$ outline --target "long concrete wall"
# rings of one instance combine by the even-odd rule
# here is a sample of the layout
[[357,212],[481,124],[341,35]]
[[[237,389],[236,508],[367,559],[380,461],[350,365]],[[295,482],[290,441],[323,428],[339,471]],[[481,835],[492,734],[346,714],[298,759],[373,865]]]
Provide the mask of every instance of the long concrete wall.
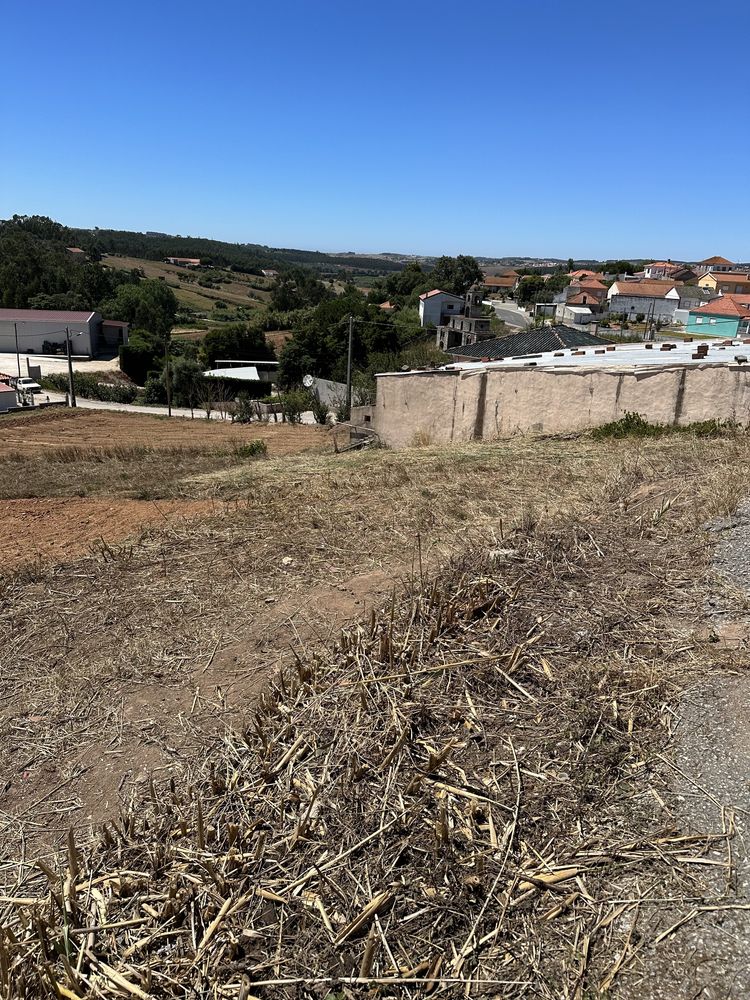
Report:
[[559,433],[582,430],[618,419],[630,410],[655,423],[684,425],[713,418],[750,424],[750,366],[698,365],[689,367],[629,371],[603,370],[483,370],[447,372],[437,371],[379,376],[372,426],[386,445],[397,448],[419,443],[446,443],[503,437],[532,432]]

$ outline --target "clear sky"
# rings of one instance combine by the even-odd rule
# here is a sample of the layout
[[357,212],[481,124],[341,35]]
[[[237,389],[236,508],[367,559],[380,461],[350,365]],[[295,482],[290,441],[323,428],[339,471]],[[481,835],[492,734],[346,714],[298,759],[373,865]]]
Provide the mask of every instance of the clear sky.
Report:
[[352,0],[131,0],[123,5],[91,0],[6,0],[2,7],[3,58],[0,62],[0,216],[39,213],[71,225],[160,231],[279,246],[340,250],[576,257],[652,256],[692,259],[719,253],[735,260],[750,260],[750,4],[746,1],[627,4],[606,1],[589,6],[560,0],[383,0],[366,4]]

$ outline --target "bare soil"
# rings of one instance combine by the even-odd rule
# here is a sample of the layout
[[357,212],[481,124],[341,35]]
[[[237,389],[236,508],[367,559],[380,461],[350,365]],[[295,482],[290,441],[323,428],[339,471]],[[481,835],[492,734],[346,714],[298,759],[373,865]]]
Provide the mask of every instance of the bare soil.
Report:
[[0,500],[0,526],[3,538],[1,575],[25,565],[55,564],[85,555],[94,547],[116,544],[132,536],[136,541],[146,527],[216,513],[216,505],[210,501],[161,500],[157,501],[66,497],[62,498],[36,498],[13,500]]

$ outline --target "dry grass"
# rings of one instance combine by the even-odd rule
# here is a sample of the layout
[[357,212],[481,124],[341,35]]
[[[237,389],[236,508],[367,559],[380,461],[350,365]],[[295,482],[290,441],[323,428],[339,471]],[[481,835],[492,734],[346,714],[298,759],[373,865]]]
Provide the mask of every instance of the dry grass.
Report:
[[[3,680],[3,758],[32,774],[54,759],[61,784],[15,802],[6,814],[6,837],[32,832],[49,804],[65,826],[80,813],[71,786],[87,746],[105,755],[128,749],[129,727],[123,684],[186,685],[185,740],[179,759],[188,778],[171,792],[138,799],[96,852],[71,850],[67,880],[44,888],[30,865],[9,866],[6,921],[15,928],[0,962],[0,996],[17,996],[22,971],[32,995],[53,994],[52,979],[79,996],[114,993],[112,975],[147,993],[234,996],[326,995],[339,976],[420,982],[451,996],[471,978],[532,984],[537,996],[581,998],[626,974],[648,941],[649,895],[698,891],[685,866],[709,842],[676,840],[654,754],[668,737],[668,701],[682,676],[728,654],[697,638],[708,545],[698,525],[733,508],[750,471],[749,442],[740,437],[635,442],[545,441],[279,459],[185,480],[192,496],[220,498],[231,507],[208,521],[149,532],[137,543],[6,585],[0,627],[13,638],[6,649],[12,669]],[[286,676],[239,731],[211,744],[191,723],[191,692],[222,649],[265,628],[268,599],[302,602],[315,584],[343,582],[353,572],[411,566],[412,594],[346,634],[338,645],[299,639]],[[158,728],[151,735],[159,764],[179,757]],[[478,553],[432,580],[435,566],[468,547]],[[503,995],[523,995],[528,986],[505,985]],[[107,923],[118,928],[80,933],[78,929]],[[39,963],[43,941],[51,960]]]

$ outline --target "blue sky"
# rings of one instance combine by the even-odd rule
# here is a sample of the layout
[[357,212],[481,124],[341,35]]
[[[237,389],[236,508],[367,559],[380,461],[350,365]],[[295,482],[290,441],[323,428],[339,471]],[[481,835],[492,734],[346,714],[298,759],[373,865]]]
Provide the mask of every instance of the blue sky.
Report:
[[3,5],[3,58],[0,62],[0,215],[43,213],[68,224],[169,232],[272,245],[341,250],[611,257],[635,255],[695,259],[718,253],[740,261],[750,259],[750,99],[747,68],[750,4],[743,0],[722,3],[581,4],[549,0],[498,0],[491,2],[312,0],[131,1],[124,5],[83,0],[7,2]]

